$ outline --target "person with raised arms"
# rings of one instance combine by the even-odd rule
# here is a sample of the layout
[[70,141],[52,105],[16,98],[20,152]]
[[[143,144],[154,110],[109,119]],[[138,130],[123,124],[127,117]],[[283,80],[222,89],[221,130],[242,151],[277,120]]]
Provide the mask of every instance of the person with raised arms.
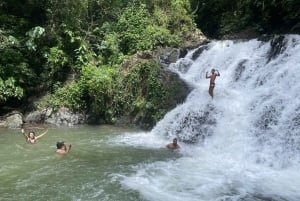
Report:
[[209,79],[210,78],[209,93],[209,94],[213,99],[213,92],[215,85],[215,80],[217,76],[220,76],[220,74],[218,70],[212,69],[211,71],[211,75],[208,76],[208,72],[206,72],[206,79]]
[[23,135],[25,138],[26,142],[33,144],[37,142],[37,140],[44,136],[48,131],[48,129],[44,132],[41,134],[37,136],[36,136],[35,132],[31,131],[26,135],[23,127],[21,130],[21,131]]

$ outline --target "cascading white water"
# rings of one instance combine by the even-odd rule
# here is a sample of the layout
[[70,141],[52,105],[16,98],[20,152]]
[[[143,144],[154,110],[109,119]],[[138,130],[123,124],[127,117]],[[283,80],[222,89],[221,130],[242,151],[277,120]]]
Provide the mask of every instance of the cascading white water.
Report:
[[[173,64],[169,68],[180,75],[193,89],[183,104],[179,105],[165,116],[150,133],[140,133],[135,135],[139,140],[131,139],[129,144],[135,146],[162,147],[174,137],[178,137],[182,148],[176,160],[139,165],[134,167],[136,173],[125,177],[123,182],[124,186],[137,191],[147,200],[164,201],[168,200],[209,201],[300,201],[300,67],[300,35],[285,35],[263,40],[237,41],[215,41],[189,52],[186,57]],[[221,75],[216,80],[215,95],[213,100],[208,93],[209,80],[205,79],[205,72],[212,68],[218,69]]]

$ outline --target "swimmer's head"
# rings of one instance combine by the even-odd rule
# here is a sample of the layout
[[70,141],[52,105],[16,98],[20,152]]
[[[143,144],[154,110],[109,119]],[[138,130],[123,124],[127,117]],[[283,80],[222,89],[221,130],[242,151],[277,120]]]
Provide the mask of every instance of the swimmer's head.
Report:
[[215,71],[215,69],[212,69],[211,72],[214,73]]
[[63,141],[59,142],[56,143],[57,149],[60,149],[64,147],[65,145]]
[[29,132],[28,137],[32,139],[36,138],[35,137],[35,132]]

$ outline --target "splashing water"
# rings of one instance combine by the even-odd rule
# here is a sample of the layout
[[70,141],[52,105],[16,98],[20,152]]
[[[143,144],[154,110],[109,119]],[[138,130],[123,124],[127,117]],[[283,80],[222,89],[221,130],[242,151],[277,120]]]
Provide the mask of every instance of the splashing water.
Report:
[[[155,162],[132,167],[135,171],[134,175],[124,176],[123,185],[128,188],[136,190],[147,200],[164,201],[168,200],[209,201],[300,201],[300,195],[300,96],[300,35],[284,35],[262,40],[238,41],[216,41],[189,52],[186,57],[169,66],[171,70],[179,74],[181,78],[194,88],[183,104],[179,105],[165,116],[150,133],[141,133],[132,137],[130,146],[151,146],[148,141],[153,142],[153,148],[158,148],[157,142],[164,145],[174,137],[178,137],[181,145],[180,157],[175,160]],[[218,69],[221,75],[216,81],[213,100],[208,93],[209,80],[205,78],[205,73],[212,68]],[[132,143],[136,136],[141,140]]]

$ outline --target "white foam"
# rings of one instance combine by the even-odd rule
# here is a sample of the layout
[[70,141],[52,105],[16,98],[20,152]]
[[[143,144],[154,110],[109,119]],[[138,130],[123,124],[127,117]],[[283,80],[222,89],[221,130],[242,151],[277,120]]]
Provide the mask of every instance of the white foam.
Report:
[[168,140],[164,138],[150,132],[137,132],[135,133],[125,133],[114,138],[110,138],[109,141],[109,143],[120,146],[129,146],[147,148],[154,148],[154,149],[163,147],[167,142],[168,144]]
[[[135,190],[148,200],[169,200],[206,201],[241,200],[246,197],[270,197],[292,201],[300,201],[300,174],[298,170],[300,166],[300,134],[299,130],[300,118],[300,81],[300,35],[287,35],[284,39],[286,43],[277,56],[269,61],[268,55],[271,49],[271,43],[252,40],[246,42],[216,41],[209,44],[207,48],[193,63],[191,59],[192,50],[183,61],[185,67],[181,68],[180,59],[176,64],[169,66],[194,88],[184,103],[168,113],[156,126],[150,133],[125,134],[116,139],[116,142],[125,144],[129,146],[143,146],[151,148],[159,148],[163,146],[174,137],[185,139],[193,138],[199,131],[199,119],[195,118],[184,125],[184,119],[192,115],[201,116],[208,106],[215,108],[208,115],[216,124],[208,125],[207,130],[213,135],[205,136],[204,140],[192,145],[179,142],[182,146],[182,157],[176,160],[143,164],[133,167],[136,171],[134,175],[124,177],[123,185]],[[216,78],[215,96],[213,100],[209,97],[207,90],[209,81],[205,77],[205,72],[213,68],[220,70],[221,76]]]

